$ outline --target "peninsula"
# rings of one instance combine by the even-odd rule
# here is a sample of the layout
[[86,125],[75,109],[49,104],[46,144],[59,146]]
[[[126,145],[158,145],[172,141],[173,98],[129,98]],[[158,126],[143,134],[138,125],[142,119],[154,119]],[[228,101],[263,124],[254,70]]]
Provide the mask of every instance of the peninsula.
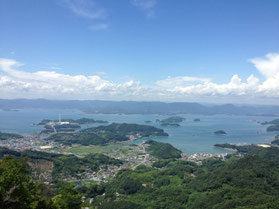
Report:
[[123,123],[113,123],[107,126],[103,126],[94,127],[78,131],[77,133],[58,133],[50,136],[45,140],[53,140],[53,141],[68,145],[75,144],[80,144],[85,146],[90,145],[105,145],[112,142],[123,142],[140,138],[146,137],[150,137],[169,136],[163,129],[156,128],[152,126],[147,125],[143,125]]
[[103,124],[108,123],[108,121],[99,120],[95,120],[91,118],[83,118],[75,120],[73,119],[61,119],[61,117],[60,116],[59,120],[54,120],[44,119],[36,125],[38,125],[43,126],[44,130],[43,128],[42,133],[58,133],[73,132],[77,130],[75,129],[80,129],[81,127],[81,125],[88,124],[92,124],[96,123]]

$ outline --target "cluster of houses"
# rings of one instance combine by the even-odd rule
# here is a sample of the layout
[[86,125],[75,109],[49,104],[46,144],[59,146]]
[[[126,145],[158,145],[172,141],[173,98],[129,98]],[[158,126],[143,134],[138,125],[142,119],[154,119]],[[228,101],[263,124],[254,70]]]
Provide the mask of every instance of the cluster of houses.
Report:
[[40,150],[48,148],[52,148],[52,145],[45,141],[40,138],[40,135],[35,133],[36,134],[32,134],[22,137],[24,138],[12,138],[5,140],[0,140],[0,147],[5,147],[11,149],[11,150],[20,151],[29,149],[34,150]]
[[210,158],[218,158],[222,160],[225,160],[225,157],[229,154],[225,153],[218,154],[202,153],[195,153],[195,154],[188,156],[185,160],[191,161],[196,163],[200,165],[201,165],[203,160]]

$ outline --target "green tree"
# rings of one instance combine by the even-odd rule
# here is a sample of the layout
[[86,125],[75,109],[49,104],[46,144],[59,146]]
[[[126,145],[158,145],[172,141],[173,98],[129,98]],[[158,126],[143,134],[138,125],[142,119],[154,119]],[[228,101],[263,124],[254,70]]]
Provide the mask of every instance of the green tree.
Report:
[[67,184],[69,185],[62,186],[62,188],[59,194],[56,196],[52,198],[54,205],[57,209],[80,209],[81,207],[82,202],[81,199],[81,195],[77,193],[78,192],[74,190],[73,185]]
[[51,208],[51,201],[49,201],[43,196],[38,188],[39,184],[33,183],[31,177],[27,174],[29,174],[29,170],[27,169],[27,165],[26,160],[18,159],[14,158],[10,156],[6,156],[1,160],[0,165],[0,208],[11,209],[15,208],[20,209],[37,209]]

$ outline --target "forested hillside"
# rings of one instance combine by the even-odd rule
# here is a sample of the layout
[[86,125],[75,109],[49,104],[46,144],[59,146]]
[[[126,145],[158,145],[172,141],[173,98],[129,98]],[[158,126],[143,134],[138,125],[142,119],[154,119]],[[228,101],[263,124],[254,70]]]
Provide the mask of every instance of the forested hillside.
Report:
[[[219,160],[214,158],[203,161],[203,165],[199,166],[195,163],[179,160],[169,159],[161,169],[143,166],[139,166],[134,170],[125,169],[120,171],[116,177],[107,183],[103,183],[99,185],[94,184],[84,185],[74,188],[70,185],[66,186],[56,185],[55,190],[36,183],[26,184],[31,178],[25,161],[19,160],[23,158],[4,157],[0,164],[0,203],[2,208],[78,208],[81,204],[80,197],[83,196],[87,199],[94,198],[91,207],[96,208],[109,209],[118,208],[172,208],[188,208],[192,209],[201,208],[215,209],[236,208],[278,208],[279,182],[279,149],[275,147],[270,148],[262,148],[240,158],[230,155],[226,161]],[[90,204],[86,201],[82,204],[90,206]],[[14,155],[12,152],[6,154]]]
[[88,145],[104,145],[111,142],[116,142],[127,141],[131,139],[136,139],[136,138],[164,136],[168,136],[168,134],[164,132],[164,130],[152,126],[144,125],[133,124],[123,123],[113,123],[106,126],[102,126],[94,127],[82,130],[77,133],[58,133],[50,136],[47,140],[53,140],[60,143],[69,145],[74,144],[79,144],[87,146]]

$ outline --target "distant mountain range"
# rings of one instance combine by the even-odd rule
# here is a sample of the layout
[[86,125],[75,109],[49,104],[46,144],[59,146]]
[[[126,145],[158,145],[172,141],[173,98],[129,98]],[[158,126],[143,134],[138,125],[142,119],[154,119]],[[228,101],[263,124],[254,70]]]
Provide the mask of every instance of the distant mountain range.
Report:
[[231,104],[215,105],[203,105],[198,103],[176,102],[171,103],[161,102],[145,102],[123,101],[112,101],[90,100],[57,100],[35,99],[0,99],[0,109],[8,111],[10,110],[13,111],[17,109],[34,108],[59,109],[78,109],[85,112],[90,113],[119,114],[170,114],[168,115],[177,114],[192,114],[211,115],[218,114],[241,115],[251,115],[274,116],[279,116],[279,106],[249,105],[235,105]]

